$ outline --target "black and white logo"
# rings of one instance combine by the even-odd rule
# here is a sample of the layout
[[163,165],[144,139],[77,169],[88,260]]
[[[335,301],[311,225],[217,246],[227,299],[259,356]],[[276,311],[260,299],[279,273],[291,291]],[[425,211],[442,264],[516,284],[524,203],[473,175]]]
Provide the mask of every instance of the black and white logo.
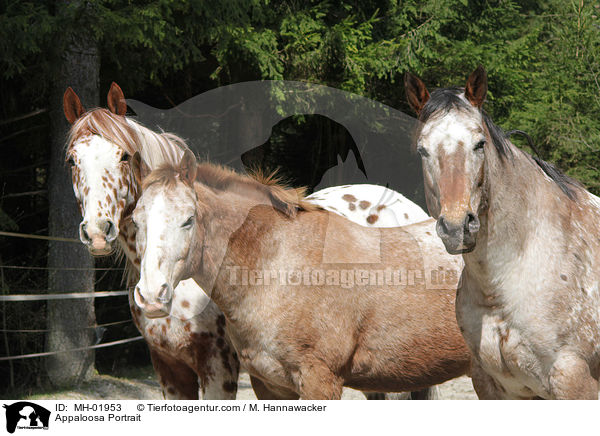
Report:
[[31,402],[23,401],[8,405],[4,405],[6,417],[6,429],[10,434],[14,433],[16,429],[48,429],[50,416],[51,412],[43,407]]

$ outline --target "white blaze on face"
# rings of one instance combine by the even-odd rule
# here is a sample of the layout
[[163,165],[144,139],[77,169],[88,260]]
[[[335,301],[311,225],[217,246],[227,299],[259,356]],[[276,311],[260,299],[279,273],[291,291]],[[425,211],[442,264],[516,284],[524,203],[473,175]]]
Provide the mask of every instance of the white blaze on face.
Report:
[[419,140],[419,144],[428,150],[432,147],[440,147],[443,152],[448,155],[457,152],[459,148],[476,144],[480,139],[485,139],[483,131],[481,127],[483,122],[480,114],[474,111],[465,112],[454,110],[438,118],[434,114],[422,131]]
[[139,201],[133,216],[137,227],[136,243],[138,255],[141,259],[140,280],[138,284],[139,291],[144,300],[150,304],[161,303],[170,305],[174,290],[181,280],[189,277],[182,277],[194,235],[195,219],[195,199],[177,189],[157,189],[157,186],[150,186],[143,194]]
[[432,215],[436,218],[441,214],[464,215],[468,210],[477,211],[479,194],[475,192],[476,182],[481,172],[484,161],[483,149],[477,149],[477,145],[486,140],[481,114],[474,110],[453,110],[440,116],[434,115],[424,126],[418,139],[417,146],[422,158],[425,185],[429,208]]
[[[105,241],[110,243],[117,236],[121,214],[125,207],[133,201],[133,195],[130,191],[131,179],[129,165],[123,158],[125,154],[118,146],[97,135],[92,135],[82,138],[73,144],[69,153],[74,162],[73,173],[74,191],[82,209],[82,228],[88,235],[93,248],[103,249],[100,245]],[[82,239],[85,243],[87,239],[82,235]]]

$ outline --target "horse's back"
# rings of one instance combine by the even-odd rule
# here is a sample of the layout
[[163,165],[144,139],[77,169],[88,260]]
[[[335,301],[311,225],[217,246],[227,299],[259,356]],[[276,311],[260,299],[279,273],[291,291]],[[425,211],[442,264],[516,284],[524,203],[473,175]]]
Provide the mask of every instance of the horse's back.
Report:
[[343,216],[352,221],[366,227],[397,227],[423,221],[429,218],[426,212],[416,204],[399,193],[384,186],[365,184],[355,184],[326,188],[316,192],[307,197],[306,200],[327,210]]

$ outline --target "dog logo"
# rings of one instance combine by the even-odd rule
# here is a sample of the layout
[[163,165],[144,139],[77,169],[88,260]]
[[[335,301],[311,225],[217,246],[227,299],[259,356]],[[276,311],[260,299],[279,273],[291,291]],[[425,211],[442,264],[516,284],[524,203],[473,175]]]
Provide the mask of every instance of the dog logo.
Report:
[[8,405],[4,405],[6,417],[6,428],[9,433],[14,433],[16,429],[48,429],[50,416],[51,412],[43,407],[31,402],[22,401]]

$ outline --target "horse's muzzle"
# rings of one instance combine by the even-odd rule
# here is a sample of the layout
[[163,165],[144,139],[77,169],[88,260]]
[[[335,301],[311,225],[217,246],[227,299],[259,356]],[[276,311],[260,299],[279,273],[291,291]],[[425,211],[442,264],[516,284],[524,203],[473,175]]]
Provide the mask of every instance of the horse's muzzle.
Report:
[[171,303],[172,295],[171,289],[169,285],[165,283],[161,287],[156,301],[150,302],[143,296],[139,286],[136,286],[134,292],[134,300],[136,304],[144,313],[147,318],[156,318],[165,317],[169,315]]
[[477,235],[480,227],[480,223],[478,218],[473,212],[468,212],[462,222],[456,223],[446,219],[443,215],[439,217],[436,226],[436,230],[444,245],[449,254],[459,254],[471,252],[475,248]]
[[111,220],[107,219],[108,220],[101,220],[90,227],[87,221],[82,221],[79,228],[80,240],[87,246],[90,253],[95,256],[110,255],[113,251],[113,247],[112,243],[117,239],[117,232],[115,224]]

